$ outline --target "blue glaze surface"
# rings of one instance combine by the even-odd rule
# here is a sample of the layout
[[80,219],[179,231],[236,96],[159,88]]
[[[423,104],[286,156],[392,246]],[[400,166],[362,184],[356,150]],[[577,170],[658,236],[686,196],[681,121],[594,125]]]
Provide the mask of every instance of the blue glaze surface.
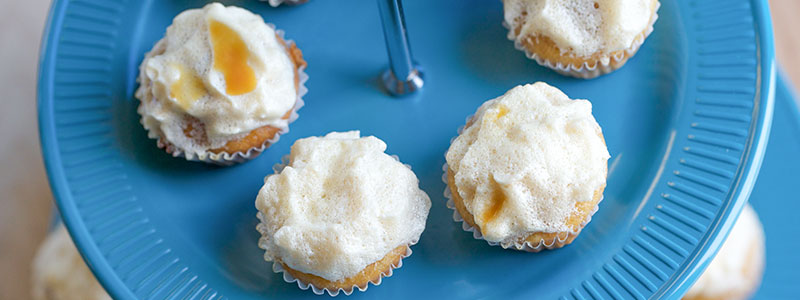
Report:
[[795,188],[800,179],[800,160],[797,155],[800,151],[800,110],[790,85],[788,85],[785,76],[781,76],[777,82],[774,120],[769,143],[759,177],[751,195],[750,200],[764,227],[766,242],[766,262],[762,284],[752,299],[791,299],[796,297],[797,272],[800,268],[800,258],[796,250],[800,245],[800,240],[794,237],[794,229],[800,227],[800,218],[795,217],[800,206],[800,202],[795,201],[797,193]]
[[[289,133],[254,161],[225,169],[173,158],[159,149],[140,126],[133,94],[139,62],[180,10],[203,6],[195,1],[128,1],[74,0],[53,2],[42,48],[39,85],[39,116],[44,159],[61,214],[79,248],[102,283],[117,298],[163,298],[230,299],[313,297],[272,273],[256,245],[254,198],[264,178],[297,138],[356,128],[387,141],[388,151],[412,166],[433,203],[426,231],[403,267],[381,284],[353,297],[437,297],[648,298],[681,295],[715,253],[747,199],[758,172],[771,122],[774,78],[771,30],[766,5],[763,1],[663,1],[654,32],[627,66],[609,75],[588,81],[563,77],[528,60],[506,40],[499,1],[406,1],[405,6],[411,44],[427,78],[423,91],[399,100],[383,93],[378,77],[387,65],[376,5],[353,1],[315,1],[296,7],[271,8],[255,1],[226,1],[258,12],[299,44],[309,62],[306,105]],[[573,97],[590,99],[612,155],[605,198],[593,220],[575,242],[563,249],[533,254],[506,251],[474,239],[453,221],[442,194],[441,169],[450,138],[483,101],[494,98],[515,85],[544,80]]]

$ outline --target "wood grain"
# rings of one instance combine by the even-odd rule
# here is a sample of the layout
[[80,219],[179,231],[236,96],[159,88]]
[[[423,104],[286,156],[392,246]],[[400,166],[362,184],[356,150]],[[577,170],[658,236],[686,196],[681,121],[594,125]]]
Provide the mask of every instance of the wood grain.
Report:
[[[773,29],[775,38],[776,50],[779,64],[786,75],[788,76],[794,87],[800,87],[800,17],[797,16],[800,11],[800,1],[796,0],[770,0],[771,10],[773,21]],[[800,98],[796,99],[800,104]]]
[[30,299],[30,262],[50,223],[51,197],[39,149],[36,113],[36,72],[39,42],[49,2],[45,0],[5,1],[0,12],[0,86],[4,96],[0,100],[0,183],[0,299]]

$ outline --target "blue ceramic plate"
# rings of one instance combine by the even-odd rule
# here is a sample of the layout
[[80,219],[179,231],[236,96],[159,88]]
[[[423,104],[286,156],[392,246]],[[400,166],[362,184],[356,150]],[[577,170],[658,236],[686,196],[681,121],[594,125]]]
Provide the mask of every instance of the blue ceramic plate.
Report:
[[800,160],[797,155],[800,151],[800,113],[797,100],[792,94],[791,87],[785,82],[786,77],[781,76],[778,80],[775,97],[775,114],[769,144],[759,176],[750,198],[750,202],[759,216],[764,227],[766,238],[766,263],[763,281],[760,288],[753,298],[755,300],[792,299],[797,297],[797,280],[800,269],[800,258],[796,249],[800,248],[800,239],[796,238],[795,228],[800,227],[800,219],[795,215],[800,208],[800,201],[797,201],[797,184],[800,180]]
[[[297,138],[356,128],[387,141],[388,151],[413,167],[434,203],[421,241],[394,276],[354,297],[410,298],[433,297],[649,298],[681,295],[717,250],[750,193],[763,156],[771,120],[774,71],[770,20],[765,2],[755,0],[663,1],[655,29],[638,54],[619,71],[590,81],[561,77],[529,60],[506,39],[500,2],[474,0],[407,1],[405,7],[412,47],[427,76],[423,91],[403,99],[390,98],[380,89],[377,79],[387,62],[376,5],[362,1],[313,1],[303,6],[272,8],[258,1],[230,1],[226,3],[247,7],[287,32],[287,37],[296,41],[309,61],[306,103],[289,134],[254,161],[234,167],[220,168],[173,158],[156,147],[139,124],[135,97],[137,68],[144,55],[181,10],[203,6],[199,1],[161,1],[61,0],[52,5],[41,56],[39,86],[40,129],[45,162],[60,211],[79,248],[102,284],[117,298],[166,298],[227,299],[313,297],[274,274],[256,244],[254,200],[263,178]],[[574,243],[563,249],[533,254],[502,250],[472,238],[453,221],[442,194],[441,169],[450,138],[481,103],[519,84],[542,80],[552,84],[574,98],[590,99],[612,155],[605,198],[593,220]]]

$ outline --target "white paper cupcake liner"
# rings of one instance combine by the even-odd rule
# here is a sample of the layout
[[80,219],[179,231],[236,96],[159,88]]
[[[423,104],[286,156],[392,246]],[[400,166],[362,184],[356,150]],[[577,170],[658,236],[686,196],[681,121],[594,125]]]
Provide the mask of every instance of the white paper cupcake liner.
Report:
[[634,40],[632,45],[628,48],[622,51],[615,52],[614,55],[609,55],[602,57],[598,60],[593,65],[588,62],[584,62],[581,66],[576,66],[572,64],[565,64],[548,60],[530,51],[521,41],[516,39],[514,32],[506,22],[503,22],[503,26],[509,29],[508,39],[514,42],[515,48],[525,53],[528,58],[534,60],[540,65],[551,69],[562,75],[575,77],[585,79],[589,79],[610,73],[623,66],[630,57],[634,56],[646,39],[652,32],[658,16],[657,12],[660,7],[660,2],[656,2],[656,7],[650,22],[644,32],[639,34]]
[[[370,283],[375,286],[379,286],[382,282],[383,278],[391,277],[396,269],[403,267],[403,259],[409,257],[413,252],[410,247],[416,244],[419,241],[413,241],[406,246],[406,251],[396,263],[392,263],[390,268],[382,272],[378,278],[368,281],[360,285],[354,285],[348,288],[340,288],[333,290],[326,288],[320,288],[311,283],[304,282],[294,276],[283,267],[282,263],[276,261],[272,261],[272,270],[276,273],[281,274],[284,281],[288,283],[296,283],[299,288],[303,290],[311,289],[314,294],[318,295],[322,295],[326,293],[331,296],[337,296],[340,292],[348,296],[352,294],[356,289],[362,292],[367,290]],[[266,250],[266,245],[267,241],[266,236],[267,232],[264,223],[264,215],[258,211],[257,216],[260,221],[256,228],[262,236],[259,239],[259,248]]]
[[308,2],[308,0],[259,0],[263,2],[268,2],[270,6],[275,7],[276,7],[282,4],[291,5],[297,5],[302,4],[306,2]]
[[[378,278],[368,281],[360,285],[354,285],[348,288],[341,288],[334,290],[318,287],[310,283],[304,282],[294,276],[283,267],[282,263],[276,261],[272,261],[272,270],[276,273],[281,274],[284,281],[288,283],[296,283],[299,288],[303,290],[311,289],[314,294],[319,295],[326,293],[331,296],[337,296],[340,292],[349,296],[357,289],[362,292],[367,290],[370,283],[375,286],[379,286],[382,282],[383,278],[391,277],[395,269],[401,268],[403,264],[403,259],[409,257],[413,252],[410,247],[418,243],[418,240],[412,240],[406,247],[406,251],[396,263],[392,263],[391,267],[387,270],[383,271]],[[260,220],[255,229],[261,234],[258,243],[259,248],[266,250],[268,241],[268,232],[265,224],[264,215],[259,211],[256,216]],[[290,162],[289,155],[284,155],[279,163],[275,164],[272,169],[274,173],[267,176],[268,177],[280,173]],[[398,155],[390,155],[395,159],[399,161]],[[264,253],[265,260],[270,261],[267,254]],[[404,164],[407,168],[411,169],[410,165]]]
[[[599,208],[599,204],[603,199],[602,197],[585,219],[576,230],[568,231],[562,239],[560,234],[550,241],[541,239],[538,244],[532,244],[527,241],[520,242],[517,238],[496,242],[486,240],[483,236],[479,228],[471,225],[463,218],[456,208],[452,192],[449,185],[448,178],[449,167],[446,161],[442,167],[443,174],[441,179],[445,184],[444,196],[447,200],[446,207],[453,211],[453,219],[456,223],[461,222],[461,226],[464,231],[471,232],[475,239],[486,241],[490,246],[500,246],[505,249],[511,249],[529,252],[539,252],[546,249],[550,250],[560,248],[568,244],[567,241],[570,241],[579,235],[582,230],[591,220],[593,215]],[[466,120],[465,124],[469,124],[473,121],[474,115],[470,115]],[[458,135],[461,135],[466,125],[462,125],[457,131]],[[450,145],[455,140],[457,136],[453,136],[450,141]]]
[[[233,153],[223,152],[218,153],[187,151],[168,142],[161,136],[157,130],[153,130],[145,124],[143,118],[140,118],[140,123],[144,126],[148,133],[148,138],[157,140],[157,146],[173,156],[183,158],[190,161],[198,161],[223,166],[228,166],[248,161],[256,157],[273,144],[279,141],[280,136],[289,132],[289,125],[299,117],[298,110],[304,106],[304,101],[302,97],[309,91],[305,85],[309,77],[305,71],[305,66],[301,66],[296,69],[298,80],[298,85],[297,94],[294,106],[291,109],[291,113],[287,121],[287,125],[279,130],[273,137],[265,141],[260,146],[251,148],[244,152],[237,152]],[[292,40],[285,39],[285,32],[276,28],[273,23],[267,23],[286,44],[287,52],[289,56],[289,50],[296,43]],[[142,103],[136,111],[142,116]]]

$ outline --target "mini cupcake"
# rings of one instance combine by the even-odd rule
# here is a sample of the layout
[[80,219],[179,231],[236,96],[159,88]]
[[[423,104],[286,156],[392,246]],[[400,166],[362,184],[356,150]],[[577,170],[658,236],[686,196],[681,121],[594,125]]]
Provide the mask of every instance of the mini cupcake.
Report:
[[447,152],[444,178],[447,186],[448,207],[454,209],[454,220],[464,222],[461,227],[493,245],[533,252],[561,247],[572,242],[591,218],[601,200],[606,181],[608,153],[600,128],[591,113],[591,103],[586,100],[571,100],[557,88],[540,82],[516,87],[502,96],[484,103],[452,142]]
[[213,3],[202,8],[184,11],[175,18],[164,36],[146,56],[140,67],[139,86],[135,96],[141,101],[138,111],[149,137],[158,140],[158,145],[174,156],[181,156],[187,159],[226,165],[244,161],[256,156],[288,130],[289,123],[297,118],[296,110],[303,105],[302,97],[306,90],[303,84],[307,77],[303,71],[306,64],[300,51],[293,42],[284,40],[282,32],[265,23],[261,17],[241,8]]
[[67,231],[62,224],[57,229],[50,233],[39,249],[33,261],[32,300],[66,300],[70,299],[95,300],[112,299],[95,278],[76,249]]
[[297,283],[302,290],[311,287],[315,294],[327,293],[334,297],[341,291],[348,295],[356,288],[366,291],[368,283],[380,284],[382,277],[391,276],[392,270],[401,266],[403,258],[411,254],[410,246],[417,242],[423,230],[431,204],[428,195],[418,187],[418,180],[411,169],[385,153],[386,143],[374,137],[360,137],[358,130],[341,133],[333,132],[323,137],[311,137],[296,141],[285,164],[275,167],[276,174],[267,176],[255,202],[261,223],[256,227],[261,234],[259,246],[265,250],[264,260],[273,261],[273,271],[284,273],[284,280]]
[[275,7],[276,7],[282,4],[291,5],[297,5],[302,4],[308,2],[308,0],[259,0],[264,2],[268,2],[270,6]]
[[653,29],[660,3],[656,0],[504,0],[505,25],[509,28],[508,38],[514,42],[516,48],[525,52],[529,58],[536,60],[540,65],[548,67],[561,74],[582,78],[593,78],[613,71],[623,66],[628,59],[633,56]]
[[765,241],[763,228],[753,208],[748,204],[742,212],[721,248],[703,273],[682,299],[687,300],[719,300],[748,299],[754,294],[761,282],[765,261]]

